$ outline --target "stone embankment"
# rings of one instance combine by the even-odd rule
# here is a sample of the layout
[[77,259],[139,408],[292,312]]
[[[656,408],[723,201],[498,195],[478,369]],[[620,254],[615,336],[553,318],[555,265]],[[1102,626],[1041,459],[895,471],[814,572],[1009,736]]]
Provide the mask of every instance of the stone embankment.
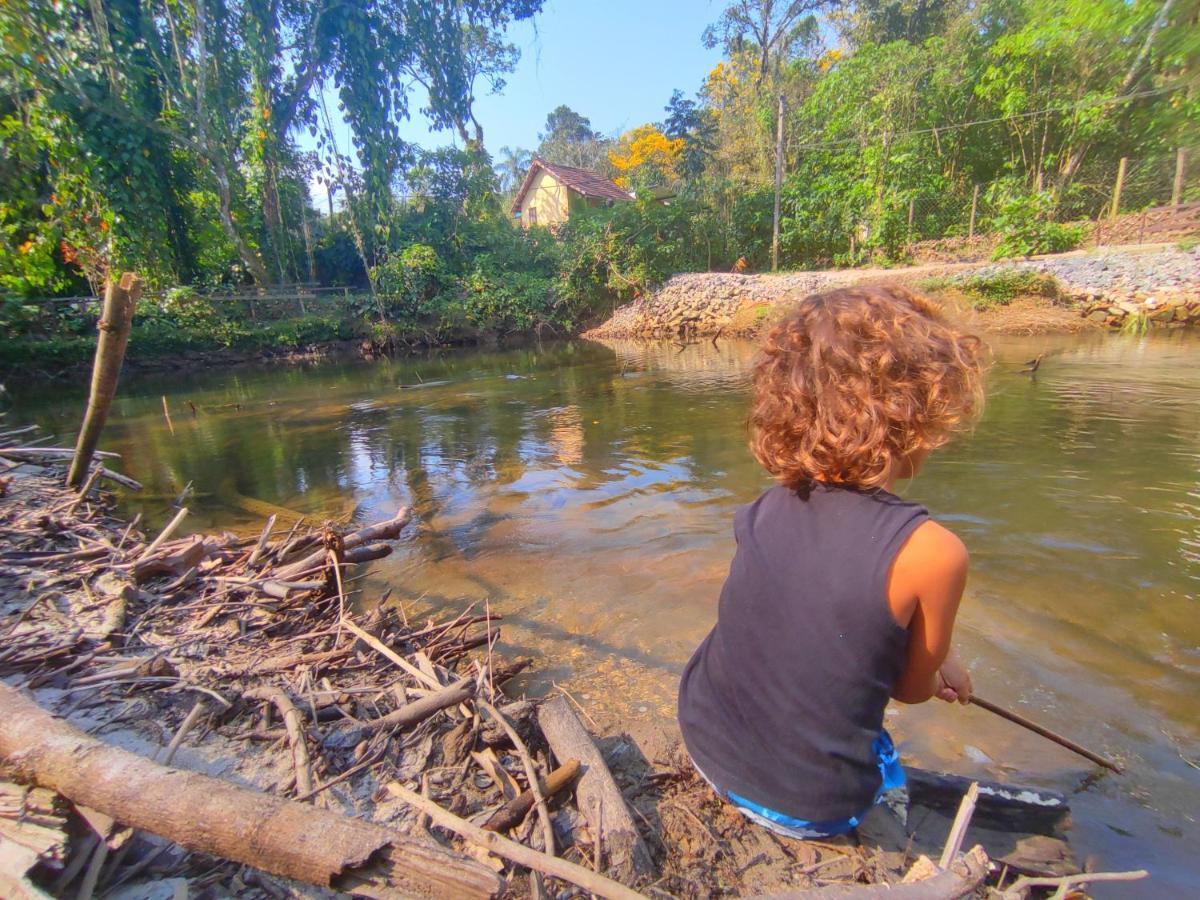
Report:
[[1011,270],[1030,270],[1052,275],[1060,283],[1062,300],[1078,308],[1082,316],[1111,327],[1121,327],[1133,317],[1158,325],[1200,324],[1200,248],[1159,247],[1155,248],[1124,248],[983,264],[934,265],[898,269],[842,270],[761,275],[706,273],[677,275],[652,294],[622,307],[587,336],[603,338],[684,338],[718,335],[752,335],[775,308],[814,292],[857,283],[893,281],[917,285],[930,278],[948,278],[951,282],[988,278]]

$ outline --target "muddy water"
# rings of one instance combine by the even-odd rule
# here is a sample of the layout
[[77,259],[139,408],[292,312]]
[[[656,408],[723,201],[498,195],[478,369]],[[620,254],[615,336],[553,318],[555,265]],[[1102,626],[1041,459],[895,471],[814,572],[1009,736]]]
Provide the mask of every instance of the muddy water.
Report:
[[[191,482],[196,525],[258,530],[266,513],[372,520],[412,503],[419,519],[410,542],[358,584],[369,603],[387,586],[411,614],[485,601],[503,620],[504,649],[544,660],[528,691],[569,690],[600,725],[642,729],[672,719],[677,674],[714,619],[718,591],[732,553],[731,514],[767,484],[744,447],[742,428],[751,346],[722,342],[719,347],[582,343],[500,353],[466,353],[399,362],[147,379],[127,385],[105,440],[148,491],[127,505],[161,522],[176,494]],[[1076,845],[1108,867],[1146,866],[1157,878],[1135,892],[1149,896],[1200,885],[1200,768],[1200,342],[1176,335],[1136,339],[1101,336],[996,340],[988,413],[973,437],[933,457],[922,476],[902,489],[962,535],[972,552],[973,568],[959,640],[980,692],[1128,763],[1130,773],[1085,786],[1074,800]],[[934,703],[888,714],[906,757],[921,764],[1075,790],[1085,771],[1080,760],[981,711]],[[12,414],[69,434],[82,399],[48,391]],[[1021,360],[1048,353],[1036,380],[1017,374]],[[173,415],[173,435],[162,413],[163,394]]]

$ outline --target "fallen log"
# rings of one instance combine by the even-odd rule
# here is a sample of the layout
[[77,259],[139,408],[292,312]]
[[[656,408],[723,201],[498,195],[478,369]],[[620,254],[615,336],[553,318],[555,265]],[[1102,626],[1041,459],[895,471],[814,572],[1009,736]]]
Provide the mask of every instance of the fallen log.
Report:
[[[498,809],[482,826],[483,830],[503,833],[519,824],[529,812],[536,800],[532,791],[527,789]],[[539,780],[539,788],[543,797],[548,799],[570,784],[578,774],[580,767],[579,760],[569,760],[549,774],[545,780]]]
[[353,888],[378,897],[425,896],[453,898],[496,896],[504,887],[498,876],[483,865],[433,844],[362,821],[251,790],[195,772],[168,768],[101,742],[48,713],[13,688],[0,684],[0,757],[17,778],[54,790],[73,802],[96,809],[127,825],[171,840],[188,849],[208,853],[311,884],[338,889]]
[[577,806],[586,819],[596,838],[601,841],[608,854],[610,867],[620,881],[633,881],[636,876],[652,873],[653,865],[649,852],[637,830],[621,792],[597,748],[564,697],[558,696],[540,706],[538,719],[543,733],[559,763],[572,759],[579,760],[583,768],[576,789]]

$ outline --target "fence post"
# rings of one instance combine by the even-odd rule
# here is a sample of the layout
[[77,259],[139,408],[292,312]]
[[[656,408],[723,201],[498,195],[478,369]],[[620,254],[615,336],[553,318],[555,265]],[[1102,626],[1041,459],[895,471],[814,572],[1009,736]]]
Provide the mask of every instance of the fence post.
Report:
[[1115,220],[1119,212],[1121,195],[1126,175],[1128,158],[1123,156],[1120,161],[1113,194],[1110,218]]
[[781,196],[783,163],[784,97],[780,94],[778,100],[774,194],[772,250],[772,271],[778,271],[779,255]]
[[911,197],[908,206],[907,224],[908,242],[912,242],[915,197]]
[[1171,203],[1173,207],[1177,207],[1181,205],[1183,188],[1185,177],[1187,150],[1181,147],[1177,149],[1177,153]]
[[977,207],[979,192],[979,184],[974,184],[970,215],[968,239],[973,238],[975,232]]

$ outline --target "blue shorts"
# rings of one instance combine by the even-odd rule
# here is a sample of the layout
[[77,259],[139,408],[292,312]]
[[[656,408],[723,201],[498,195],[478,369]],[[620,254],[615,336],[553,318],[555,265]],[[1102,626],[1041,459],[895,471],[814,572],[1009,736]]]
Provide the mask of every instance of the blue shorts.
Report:
[[888,792],[906,787],[906,777],[893,742],[887,731],[883,729],[871,747],[876,756],[882,781],[871,807],[854,816],[844,819],[819,822],[813,822],[792,817],[768,808],[717,786],[696,766],[697,771],[722,798],[730,802],[744,815],[752,821],[784,836],[803,839],[818,839],[844,834],[857,827],[873,806],[880,803]]

